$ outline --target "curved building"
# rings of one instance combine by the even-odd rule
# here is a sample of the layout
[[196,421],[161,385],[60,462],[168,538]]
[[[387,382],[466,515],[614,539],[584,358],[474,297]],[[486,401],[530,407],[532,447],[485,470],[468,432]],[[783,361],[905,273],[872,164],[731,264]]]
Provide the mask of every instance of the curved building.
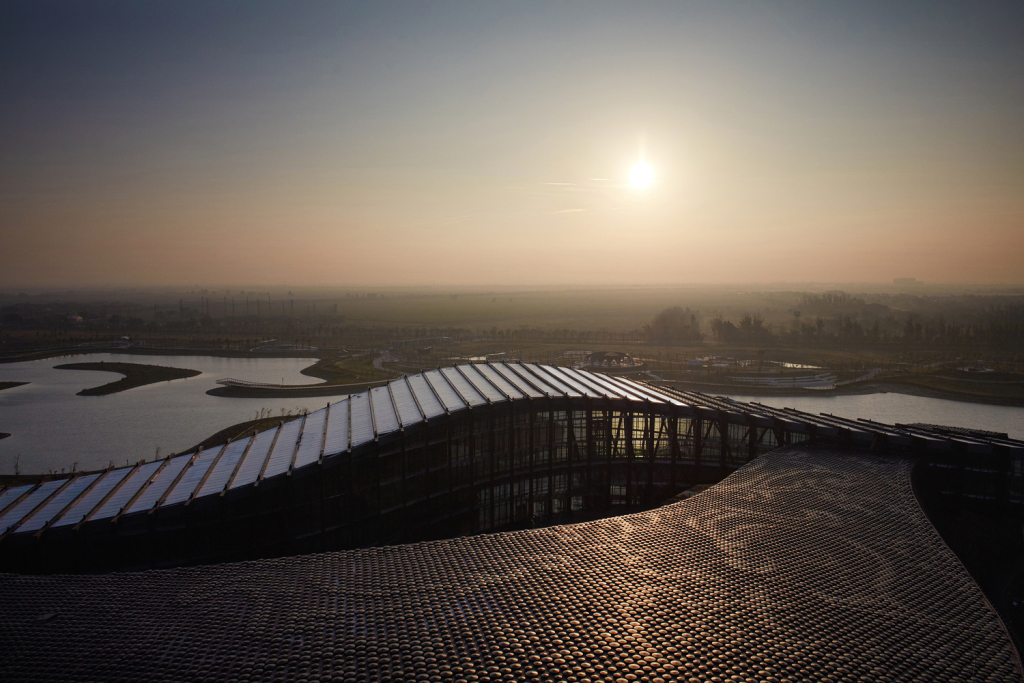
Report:
[[647,385],[619,377],[551,366],[501,363],[440,368],[390,382],[264,432],[216,447],[125,467],[0,490],[0,570],[45,573],[143,569],[260,558],[426,540],[587,519],[613,512],[650,508],[694,484],[713,483],[773,448],[810,441],[895,453],[929,453],[935,494],[980,504],[1021,507],[1022,487],[1018,471],[1024,444],[996,435],[947,434],[925,427],[891,426],[777,409]]
[[[452,681],[782,682],[795,681],[1023,681],[1019,657],[999,615],[921,510],[915,490],[930,512],[966,511],[1020,518],[1024,444],[999,434],[927,425],[889,425],[748,404],[586,372],[531,364],[488,364],[439,369],[397,380],[259,434],[204,451],[0,491],[0,568],[0,598],[0,681]],[[655,506],[693,484],[721,482],[681,503]]]
[[144,568],[261,557],[444,537],[571,519],[615,506],[650,506],[692,484],[717,481],[752,458],[781,444],[800,441],[815,433],[836,434],[835,426],[734,410],[708,397],[677,395],[628,380],[583,371],[525,363],[467,365],[434,370],[396,380],[264,432],[214,448],[120,468],[0,491],[0,568],[21,571],[91,571]]

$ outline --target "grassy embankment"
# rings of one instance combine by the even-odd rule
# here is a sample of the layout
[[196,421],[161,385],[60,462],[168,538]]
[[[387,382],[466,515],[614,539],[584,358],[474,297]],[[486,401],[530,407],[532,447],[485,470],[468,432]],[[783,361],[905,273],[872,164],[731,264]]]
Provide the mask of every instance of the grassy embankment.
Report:
[[229,441],[234,441],[264,431],[275,428],[279,425],[301,417],[301,414],[268,417],[239,423],[223,429],[211,435],[183,453],[193,452],[201,448],[206,449],[221,446]]
[[107,395],[154,383],[196,376],[203,373],[197,370],[131,363],[86,362],[58,365],[54,369],[85,370],[112,372],[124,375],[123,379],[100,386],[84,389],[76,394],[82,396],[94,396]]

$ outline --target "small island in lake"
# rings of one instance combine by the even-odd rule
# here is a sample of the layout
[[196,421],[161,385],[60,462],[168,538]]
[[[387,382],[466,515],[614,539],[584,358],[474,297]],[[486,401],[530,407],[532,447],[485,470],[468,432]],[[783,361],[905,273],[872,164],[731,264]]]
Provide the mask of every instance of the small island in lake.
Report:
[[120,380],[96,387],[84,389],[76,394],[82,396],[95,396],[111,394],[159,382],[192,377],[203,374],[196,370],[153,365],[117,362],[83,362],[54,366],[55,369],[86,370],[115,372],[125,376]]
[[2,381],[4,382],[0,382],[0,391],[28,384],[28,382]]

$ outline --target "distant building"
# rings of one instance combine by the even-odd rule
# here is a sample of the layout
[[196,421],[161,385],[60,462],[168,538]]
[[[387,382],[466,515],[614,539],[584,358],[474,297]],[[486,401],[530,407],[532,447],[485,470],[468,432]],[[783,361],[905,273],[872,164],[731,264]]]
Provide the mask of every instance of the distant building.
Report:
[[614,352],[596,351],[590,353],[587,359],[587,366],[595,368],[634,368],[641,364],[634,359],[631,355],[623,352]]

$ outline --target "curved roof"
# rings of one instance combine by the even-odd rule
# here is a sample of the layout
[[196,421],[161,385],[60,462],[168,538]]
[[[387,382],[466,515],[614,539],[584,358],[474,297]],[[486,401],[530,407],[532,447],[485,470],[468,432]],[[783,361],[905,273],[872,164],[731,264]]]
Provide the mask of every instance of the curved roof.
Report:
[[385,385],[356,394],[268,431],[207,450],[170,457],[166,459],[34,485],[14,486],[0,491],[0,534],[35,532],[151,510],[217,494],[300,469],[374,441],[380,437],[438,417],[489,404],[544,397],[581,397],[610,398],[683,405],[679,399],[629,380],[579,370],[528,363],[494,363],[440,368],[390,381]]
[[840,433],[856,442],[870,443],[881,438],[888,445],[920,445],[930,448],[949,448],[952,442],[981,453],[995,446],[1024,451],[1024,442],[977,433],[945,433],[919,425],[893,426],[826,415],[816,416],[790,409],[779,409],[637,382],[626,378],[569,368],[527,363],[487,363],[440,368],[402,378],[349,397],[267,431],[213,448],[132,466],[29,485],[0,488],[0,538],[128,515],[181,504],[248,486],[307,467],[376,440],[385,435],[437,418],[488,404],[553,397],[614,399],[674,407],[678,411],[711,417],[724,414],[733,421],[780,425],[789,430],[831,436]]
[[1011,640],[979,589],[919,508],[910,484],[911,458],[879,458],[828,446],[786,447],[766,454],[698,496],[648,512],[578,524],[425,543],[188,568],[95,576],[0,576],[0,629],[11,641],[0,660],[0,679],[63,681],[210,680],[407,681],[610,680],[787,681],[1022,681]]

